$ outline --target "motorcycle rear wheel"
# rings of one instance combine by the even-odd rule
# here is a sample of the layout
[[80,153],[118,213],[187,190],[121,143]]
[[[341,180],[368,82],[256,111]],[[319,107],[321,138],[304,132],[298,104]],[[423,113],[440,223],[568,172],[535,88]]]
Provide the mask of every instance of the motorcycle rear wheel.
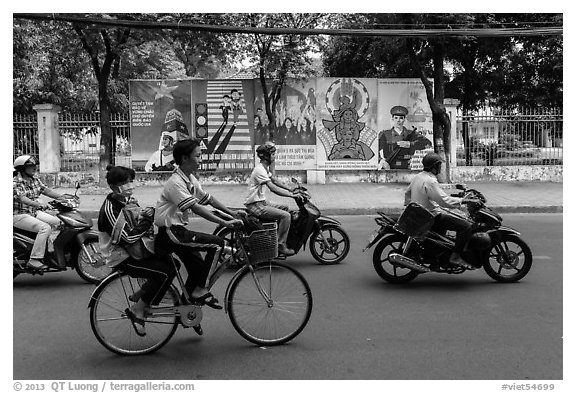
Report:
[[394,264],[389,260],[388,256],[393,252],[402,254],[403,249],[406,239],[404,236],[398,234],[394,234],[385,237],[379,242],[374,250],[373,257],[373,266],[379,276],[387,282],[395,284],[401,284],[409,282],[416,278],[420,274],[413,270]]
[[500,282],[504,282],[508,283],[517,281],[525,277],[530,270],[532,265],[532,254],[530,248],[522,239],[515,235],[505,234],[499,243],[493,245],[487,258],[484,262],[483,267],[487,274],[493,279]]
[[[112,268],[105,265],[103,258],[100,252],[99,245],[97,240],[89,240],[84,243],[90,256],[88,256],[84,249],[81,249],[77,257],[76,270],[77,274],[86,281],[93,284],[97,284],[99,283],[112,272]],[[90,260],[95,261],[96,265],[90,263]]]
[[[321,227],[320,232],[314,234],[310,237],[309,246],[312,256],[321,264],[330,265],[339,263],[345,259],[350,249],[350,240],[348,235],[341,227],[334,225],[325,225]],[[321,233],[323,234],[328,244],[328,247],[325,246]]]

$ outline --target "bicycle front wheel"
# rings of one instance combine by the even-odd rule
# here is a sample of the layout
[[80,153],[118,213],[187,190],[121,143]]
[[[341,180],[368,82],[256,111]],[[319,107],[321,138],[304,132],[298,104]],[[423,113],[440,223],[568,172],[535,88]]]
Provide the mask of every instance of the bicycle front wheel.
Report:
[[[311,315],[312,307],[312,295],[308,284],[303,276],[297,270],[280,262],[271,261],[259,263],[253,266],[254,272],[247,268],[240,273],[230,284],[230,289],[226,304],[230,320],[236,331],[247,340],[260,346],[284,344],[294,338],[304,329]],[[258,290],[257,281],[264,295]]]
[[159,307],[174,307],[178,305],[178,293],[172,285],[158,305],[150,307],[150,312],[145,321],[146,335],[142,337],[137,335],[124,310],[133,304],[128,297],[138,290],[140,286],[137,278],[133,278],[124,273],[115,273],[100,284],[93,293],[90,305],[90,320],[93,333],[101,344],[110,351],[122,355],[140,355],[156,351],[168,342],[175,332],[178,326],[178,318],[174,311],[162,311]]

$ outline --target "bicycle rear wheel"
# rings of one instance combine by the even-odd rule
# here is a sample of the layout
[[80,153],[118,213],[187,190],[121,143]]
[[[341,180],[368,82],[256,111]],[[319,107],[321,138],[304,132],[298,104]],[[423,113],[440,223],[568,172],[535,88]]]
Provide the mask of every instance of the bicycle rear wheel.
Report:
[[[305,279],[296,269],[279,262],[271,261],[254,264],[254,278],[248,268],[242,271],[230,284],[230,289],[226,304],[230,320],[236,331],[247,340],[261,346],[282,344],[288,342],[299,334],[307,324],[311,314],[313,301],[309,286]],[[260,286],[270,299],[268,303],[258,290],[255,279],[259,282]]]
[[178,294],[174,286],[170,287],[159,304],[150,308],[150,315],[145,319],[146,335],[142,337],[137,335],[124,310],[134,304],[127,298],[140,288],[137,278],[133,278],[124,273],[118,272],[110,276],[101,283],[93,293],[90,305],[90,320],[93,333],[101,344],[110,351],[123,355],[140,355],[156,351],[168,342],[177,329],[179,320],[175,312],[154,312],[160,307],[173,307],[179,305]]

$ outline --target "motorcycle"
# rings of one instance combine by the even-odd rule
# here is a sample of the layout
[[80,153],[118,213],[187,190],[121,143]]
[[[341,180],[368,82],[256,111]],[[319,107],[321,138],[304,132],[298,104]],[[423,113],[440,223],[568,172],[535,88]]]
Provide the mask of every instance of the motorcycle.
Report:
[[80,187],[77,183],[75,195],[65,194],[59,198],[49,202],[50,206],[56,211],[56,215],[62,223],[58,228],[58,232],[53,242],[53,251],[47,249],[43,261],[47,268],[37,269],[27,265],[37,233],[27,231],[13,227],[13,279],[22,274],[29,274],[33,275],[65,271],[69,268],[75,269],[78,275],[87,282],[96,284],[112,272],[112,269],[106,266],[99,248],[98,231],[92,229],[92,220],[88,218],[77,210],[79,203],[79,198],[76,194]]
[[[296,179],[292,178],[292,182],[298,186],[294,189],[299,197],[295,198],[298,209],[290,211],[291,217],[291,223],[286,243],[288,248],[293,249],[297,254],[301,249],[306,247],[306,242],[308,241],[310,251],[315,260],[321,264],[328,265],[337,264],[345,259],[350,249],[350,240],[348,235],[342,227],[341,223],[334,218],[323,216],[318,208],[310,201],[311,197],[307,189],[300,184]],[[221,237],[230,242],[232,233],[233,232],[229,229],[221,225],[214,230],[213,234]]]
[[[421,274],[429,272],[449,274],[460,274],[470,269],[448,263],[455,241],[455,233],[440,233],[432,228],[433,216],[417,204],[409,204],[398,220],[380,212],[375,220],[379,227],[370,237],[364,251],[376,244],[373,255],[373,266],[379,276],[386,281],[392,283],[407,283]],[[499,282],[515,282],[526,276],[532,267],[532,253],[529,247],[521,238],[519,232],[502,224],[502,217],[486,205],[486,198],[479,190],[468,189],[463,185],[456,185],[460,192],[451,195],[464,198],[462,203],[467,205],[468,214],[466,218],[471,222],[472,226],[466,246],[461,256],[467,262],[475,268],[482,268],[493,279]]]

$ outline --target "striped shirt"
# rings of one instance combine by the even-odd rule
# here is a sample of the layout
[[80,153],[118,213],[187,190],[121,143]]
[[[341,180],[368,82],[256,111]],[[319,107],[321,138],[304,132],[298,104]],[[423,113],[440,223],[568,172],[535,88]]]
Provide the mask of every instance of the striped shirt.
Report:
[[25,196],[33,200],[37,199],[47,187],[41,181],[37,176],[30,178],[24,178],[20,172],[13,179],[13,215],[22,214],[30,214],[35,215],[37,208],[23,203],[19,200],[21,196]]
[[174,225],[188,225],[189,209],[196,204],[206,205],[209,203],[211,196],[203,190],[199,182],[193,175],[186,176],[179,167],[166,182],[156,207],[154,224],[160,227],[170,227]]

